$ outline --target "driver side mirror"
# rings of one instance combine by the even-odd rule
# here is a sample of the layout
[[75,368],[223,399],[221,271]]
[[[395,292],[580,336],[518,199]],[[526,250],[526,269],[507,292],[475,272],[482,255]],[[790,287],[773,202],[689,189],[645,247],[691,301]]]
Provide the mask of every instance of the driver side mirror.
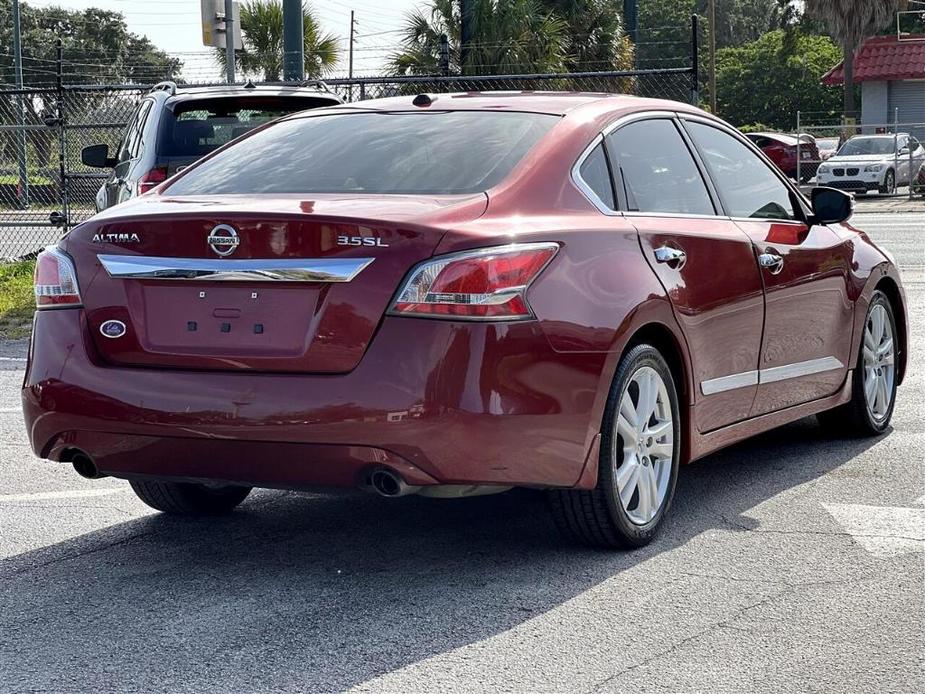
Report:
[[809,220],[810,224],[831,224],[843,222],[853,214],[853,207],[854,201],[852,196],[838,189],[827,187],[816,187],[811,190],[811,201],[813,212],[812,218]]
[[909,147],[905,146],[900,149],[898,154],[901,155],[908,155],[910,151]]
[[115,158],[109,157],[109,149],[107,144],[98,144],[85,147],[81,150],[81,161],[84,165],[95,168],[111,168],[115,166],[116,162]]

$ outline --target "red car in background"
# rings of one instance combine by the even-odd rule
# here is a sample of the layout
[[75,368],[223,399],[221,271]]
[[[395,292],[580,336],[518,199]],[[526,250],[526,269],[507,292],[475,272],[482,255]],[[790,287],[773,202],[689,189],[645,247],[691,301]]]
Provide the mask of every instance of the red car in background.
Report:
[[21,396],[33,452],[85,475],[124,477],[144,502],[168,513],[202,515],[231,511],[253,488],[359,487],[382,495],[469,496],[522,486],[548,490],[553,513],[564,531],[584,543],[607,547],[639,547],[654,538],[671,504],[679,465],[766,430],[814,413],[843,435],[878,435],[887,430],[906,363],[905,297],[895,264],[864,233],[847,224],[853,200],[841,191],[817,187],[809,201],[738,130],[687,104],[622,96],[545,93],[467,93],[400,97],[308,111],[273,122],[198,161],[147,194],[106,210],[82,224],[37,258],[35,327]]
[[793,179],[797,178],[797,162],[799,157],[800,161],[799,172],[800,182],[808,182],[815,175],[821,160],[820,154],[815,141],[810,137],[802,135],[799,139],[799,155],[798,151],[798,137],[790,135],[777,133],[758,132],[745,135],[759,147],[784,174]]

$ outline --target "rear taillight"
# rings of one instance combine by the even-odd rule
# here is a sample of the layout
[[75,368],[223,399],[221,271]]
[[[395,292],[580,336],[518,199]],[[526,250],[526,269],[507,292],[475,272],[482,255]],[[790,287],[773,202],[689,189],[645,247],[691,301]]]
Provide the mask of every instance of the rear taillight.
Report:
[[72,306],[79,306],[81,302],[74,265],[68,256],[54,246],[50,246],[38,254],[36,262],[34,278],[34,290],[38,309],[51,307]]
[[526,289],[557,252],[559,246],[554,243],[536,243],[532,244],[520,244],[469,251],[435,258],[418,265],[404,284],[390,310],[391,314],[469,320],[507,320],[533,317],[525,296]]
[[168,173],[166,168],[153,168],[138,179],[138,188],[139,194],[144,194],[148,192],[164,181],[168,178]]

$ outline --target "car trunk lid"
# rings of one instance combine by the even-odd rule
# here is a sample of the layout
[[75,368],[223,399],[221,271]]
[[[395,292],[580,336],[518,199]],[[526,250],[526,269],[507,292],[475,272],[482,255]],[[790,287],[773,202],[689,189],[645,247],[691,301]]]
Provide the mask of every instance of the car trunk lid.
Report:
[[488,199],[480,194],[439,199],[410,196],[320,196],[314,199],[221,197],[181,198],[145,196],[99,216],[76,229],[66,238],[65,249],[75,259],[91,339],[102,358],[112,364],[169,368],[337,373],[352,370],[362,357],[401,280],[413,265],[431,255],[447,229],[482,215]]

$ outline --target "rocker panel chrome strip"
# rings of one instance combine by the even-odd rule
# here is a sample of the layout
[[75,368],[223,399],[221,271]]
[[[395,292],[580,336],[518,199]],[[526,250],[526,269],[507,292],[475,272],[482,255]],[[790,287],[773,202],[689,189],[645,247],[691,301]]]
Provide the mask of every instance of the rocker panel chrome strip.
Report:
[[701,390],[704,395],[709,395],[749,386],[786,380],[844,368],[843,364],[837,358],[830,356],[761,370],[744,372],[707,380],[701,382]]

